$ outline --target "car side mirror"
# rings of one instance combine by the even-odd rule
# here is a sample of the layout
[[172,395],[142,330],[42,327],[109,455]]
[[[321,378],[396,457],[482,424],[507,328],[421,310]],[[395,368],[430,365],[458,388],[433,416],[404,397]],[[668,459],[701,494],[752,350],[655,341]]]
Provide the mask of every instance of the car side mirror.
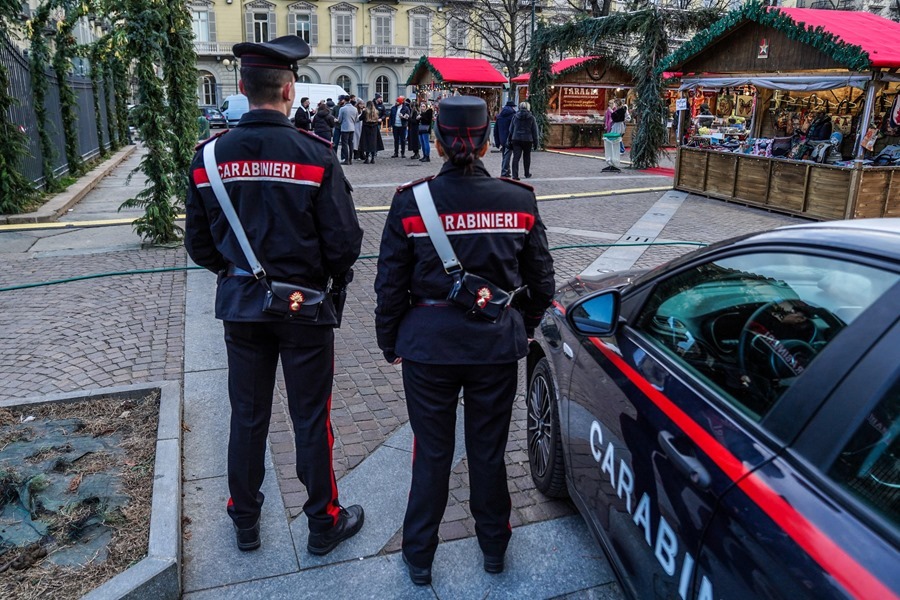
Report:
[[571,306],[567,312],[567,317],[572,328],[579,333],[593,336],[597,335],[604,336],[614,334],[618,323],[620,302],[620,295],[618,290],[609,290],[587,298]]

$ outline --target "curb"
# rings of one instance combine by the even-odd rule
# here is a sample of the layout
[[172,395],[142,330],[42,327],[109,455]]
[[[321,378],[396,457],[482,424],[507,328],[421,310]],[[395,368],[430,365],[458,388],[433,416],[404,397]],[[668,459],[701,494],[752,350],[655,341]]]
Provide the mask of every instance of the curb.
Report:
[[9,399],[0,401],[0,407],[18,407],[56,402],[71,402],[102,397],[140,398],[152,390],[160,390],[160,400],[148,551],[144,559],[85,595],[82,600],[134,600],[150,598],[162,600],[177,600],[181,595],[181,551],[182,475],[181,470],[182,392],[180,383],[175,380],[113,387],[25,399]]
[[0,216],[0,224],[44,223],[53,221],[82,199],[97,186],[100,181],[129,157],[136,149],[137,145],[129,145],[83,176],[65,191],[58,194],[49,200],[35,212],[12,215]]

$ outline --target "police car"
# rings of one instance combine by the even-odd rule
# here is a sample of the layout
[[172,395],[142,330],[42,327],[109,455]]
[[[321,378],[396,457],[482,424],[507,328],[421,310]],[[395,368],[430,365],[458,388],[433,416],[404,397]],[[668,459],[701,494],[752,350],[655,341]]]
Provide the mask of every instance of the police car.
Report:
[[900,218],[795,225],[728,241],[689,254],[649,272],[627,272],[575,280],[562,288],[545,316],[528,357],[527,429],[531,475],[538,489],[548,496],[570,495],[607,554],[628,597],[718,600],[722,598],[897,598],[900,593]]

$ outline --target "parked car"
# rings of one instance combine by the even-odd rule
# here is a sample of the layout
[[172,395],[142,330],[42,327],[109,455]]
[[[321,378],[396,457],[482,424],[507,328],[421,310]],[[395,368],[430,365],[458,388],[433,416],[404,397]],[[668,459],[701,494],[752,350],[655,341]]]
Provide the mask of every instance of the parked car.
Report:
[[796,225],[731,240],[691,253],[657,269],[578,278],[562,288],[542,322],[528,358],[527,431],[531,475],[538,489],[551,497],[569,494],[608,556],[626,594],[634,598],[898,598],[900,590],[900,218]]
[[210,106],[199,106],[199,114],[207,119],[210,129],[217,128],[227,128],[228,125],[224,116],[216,107]]

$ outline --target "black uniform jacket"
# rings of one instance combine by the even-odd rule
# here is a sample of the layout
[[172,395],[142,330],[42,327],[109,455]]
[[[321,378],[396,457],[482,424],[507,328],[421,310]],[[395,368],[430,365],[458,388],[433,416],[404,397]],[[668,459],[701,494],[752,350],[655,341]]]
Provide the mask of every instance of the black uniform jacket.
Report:
[[[221,137],[215,146],[218,170],[256,256],[271,279],[290,281],[323,289],[329,277],[344,274],[359,257],[362,235],[351,196],[351,189],[328,143],[314,135],[298,131],[284,114],[271,110],[252,110],[243,116],[238,126]],[[265,287],[252,277],[226,275],[224,271],[230,263],[248,272],[250,267],[208,181],[200,148],[192,163],[186,206],[186,249],[195,263],[219,274],[215,317],[230,321],[271,321],[280,319],[262,312]]]
[[450,290],[453,280],[445,271],[428,235],[415,201],[411,184],[401,186],[395,195],[384,227],[375,285],[377,295],[376,318],[377,342],[389,361],[395,356],[427,364],[501,364],[515,361],[527,354],[526,322],[530,328],[538,324],[554,293],[554,273],[544,226],[539,215],[534,194],[530,186],[507,180],[491,178],[479,160],[472,175],[465,175],[462,170],[446,162],[438,175],[429,181],[436,208],[459,261],[467,271],[485,278],[509,292],[525,284],[528,290],[515,298],[518,309],[509,309],[495,324],[466,317],[464,309],[453,305],[436,306],[424,304],[421,299],[443,301]]

